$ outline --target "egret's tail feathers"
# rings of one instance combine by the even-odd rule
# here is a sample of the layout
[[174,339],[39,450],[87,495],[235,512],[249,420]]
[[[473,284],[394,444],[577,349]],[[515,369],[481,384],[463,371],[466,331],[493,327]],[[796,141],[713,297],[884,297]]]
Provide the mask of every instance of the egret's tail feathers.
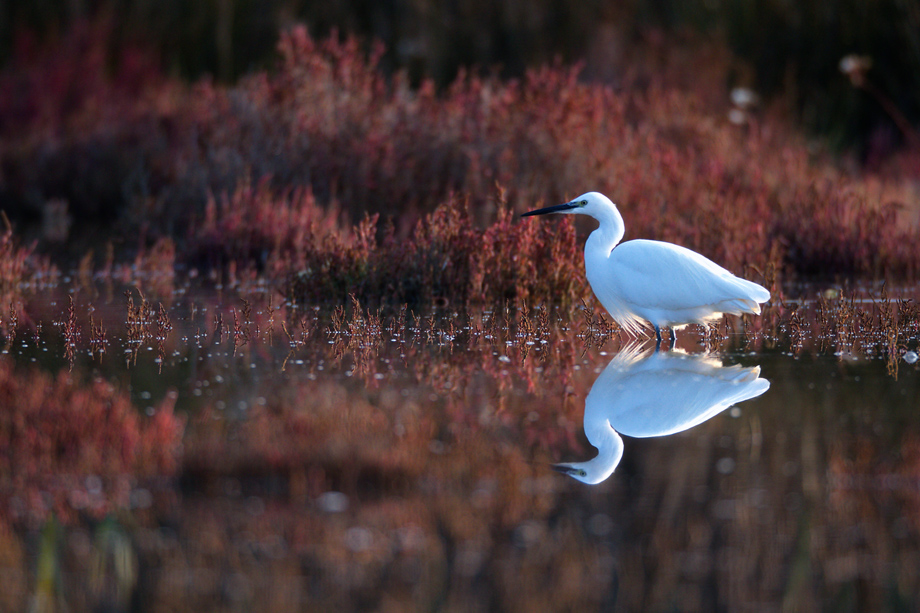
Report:
[[750,383],[758,379],[761,371],[759,366],[751,367],[742,367],[738,364],[727,367],[720,365],[719,376],[724,380],[739,384],[746,383]]
[[757,314],[761,313],[760,304],[754,300],[748,299],[740,298],[738,299],[728,300],[720,303],[715,310],[724,313],[736,315],[741,315],[746,313]]
[[761,308],[759,303],[751,300],[743,300],[742,302],[749,308],[752,313],[757,314],[761,314]]
[[760,303],[766,303],[770,298],[770,292],[765,288],[753,282],[738,278],[733,279],[733,286],[732,293],[739,297],[724,300],[720,303],[717,310],[726,313],[737,315],[748,313],[760,315],[761,311]]
[[[742,279],[736,279],[736,284],[739,285],[745,295],[745,300],[753,301],[757,303],[766,303],[770,298],[770,293],[767,289],[756,283]],[[757,312],[759,313],[759,307]]]

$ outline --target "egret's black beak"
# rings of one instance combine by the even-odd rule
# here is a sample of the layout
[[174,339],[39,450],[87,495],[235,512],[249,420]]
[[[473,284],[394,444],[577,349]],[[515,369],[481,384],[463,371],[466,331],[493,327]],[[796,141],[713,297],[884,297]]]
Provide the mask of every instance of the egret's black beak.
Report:
[[552,464],[551,468],[556,471],[565,474],[570,475],[577,471],[576,469],[570,466],[563,464]]
[[568,203],[546,207],[525,213],[521,215],[523,217],[565,212],[579,207],[580,205],[575,202],[568,202]]

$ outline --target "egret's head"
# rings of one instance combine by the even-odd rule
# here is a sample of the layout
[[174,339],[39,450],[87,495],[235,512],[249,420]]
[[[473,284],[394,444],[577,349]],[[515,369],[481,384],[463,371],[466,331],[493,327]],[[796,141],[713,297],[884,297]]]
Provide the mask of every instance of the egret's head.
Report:
[[553,213],[572,214],[584,214],[597,218],[601,218],[604,212],[615,208],[615,206],[607,197],[600,193],[596,192],[588,192],[569,202],[539,209],[522,214],[522,216],[533,216]]
[[611,465],[606,463],[603,465],[597,464],[596,459],[591,461],[553,464],[552,468],[557,471],[570,476],[586,484],[594,485],[602,482],[608,478],[615,470],[616,464]]
[[[552,465],[554,470],[568,475],[582,482],[593,485],[603,482],[613,474],[622,458],[624,447],[622,439],[608,423],[598,432],[595,428],[587,432],[590,442],[598,446],[598,455],[593,459],[582,462],[561,463]],[[599,433],[602,440],[598,440]]]
[[588,474],[587,470],[582,466],[583,462],[577,463],[561,463],[552,465],[553,470],[570,476],[580,481],[587,482]]

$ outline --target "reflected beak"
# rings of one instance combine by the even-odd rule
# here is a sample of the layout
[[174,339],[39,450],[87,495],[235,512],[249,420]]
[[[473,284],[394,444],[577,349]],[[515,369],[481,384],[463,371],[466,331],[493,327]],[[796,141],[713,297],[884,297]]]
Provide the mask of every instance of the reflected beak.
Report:
[[573,467],[563,464],[552,464],[551,468],[556,471],[565,474],[570,475],[576,471]]
[[555,213],[563,213],[579,207],[579,205],[573,201],[563,204],[551,206],[527,212],[521,215],[522,217],[548,214]]

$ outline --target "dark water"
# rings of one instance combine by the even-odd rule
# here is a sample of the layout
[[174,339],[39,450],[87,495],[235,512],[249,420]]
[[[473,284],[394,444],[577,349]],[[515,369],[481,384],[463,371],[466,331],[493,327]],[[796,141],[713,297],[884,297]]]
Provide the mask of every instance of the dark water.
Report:
[[[58,447],[29,446],[28,457],[9,457],[0,478],[0,610],[52,610],[487,610],[916,610],[920,603],[920,363],[910,363],[918,339],[907,332],[892,346],[816,324],[814,309],[801,307],[809,330],[792,334],[790,322],[732,324],[710,334],[693,328],[680,332],[676,351],[632,344],[586,322],[584,309],[394,310],[293,311],[276,294],[257,288],[172,292],[132,313],[122,290],[79,290],[23,299],[14,335],[5,314],[3,360],[16,364],[17,378],[41,369],[80,387],[102,381],[129,399],[140,419],[136,454],[112,469],[116,445],[104,442],[74,465],[60,447],[90,444],[57,436],[53,423],[36,419],[30,435]],[[155,438],[143,427],[173,406],[182,435]],[[91,427],[105,431],[111,418]]]

